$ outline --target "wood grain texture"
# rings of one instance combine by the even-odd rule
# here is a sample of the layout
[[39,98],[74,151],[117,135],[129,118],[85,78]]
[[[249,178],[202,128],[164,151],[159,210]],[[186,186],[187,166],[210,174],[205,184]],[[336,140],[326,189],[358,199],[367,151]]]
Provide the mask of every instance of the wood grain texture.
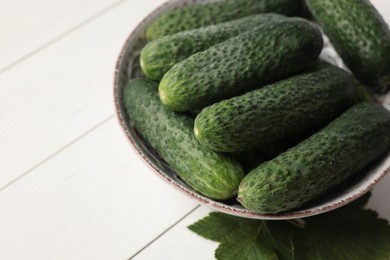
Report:
[[79,136],[87,132],[114,113],[112,93],[113,77],[116,59],[123,44],[130,31],[163,0],[153,0],[147,5],[137,5],[135,1],[128,1],[83,27],[8,71],[0,75],[0,124],[1,128],[0,143],[0,163],[1,167],[0,188],[22,175]]
[[112,119],[28,175],[4,191],[0,193],[0,206],[2,213],[0,217],[0,259],[124,259],[134,254],[183,216],[196,207],[197,203],[184,196],[160,179],[143,164],[125,141],[116,121]]
[[82,25],[92,20],[103,12],[108,11],[117,4],[125,0],[89,0],[79,1],[75,0],[61,1],[38,0],[34,1],[16,0],[13,1],[5,0],[0,2],[0,29],[1,33],[0,50],[0,72],[18,62],[25,57],[38,50],[57,39],[63,37]]
[[161,260],[184,259],[189,260],[210,259],[214,259],[214,251],[217,247],[218,243],[207,240],[197,235],[188,229],[187,227],[207,215],[212,211],[206,207],[202,207],[197,209],[176,225],[148,247],[133,258],[137,260],[146,260],[157,259]]

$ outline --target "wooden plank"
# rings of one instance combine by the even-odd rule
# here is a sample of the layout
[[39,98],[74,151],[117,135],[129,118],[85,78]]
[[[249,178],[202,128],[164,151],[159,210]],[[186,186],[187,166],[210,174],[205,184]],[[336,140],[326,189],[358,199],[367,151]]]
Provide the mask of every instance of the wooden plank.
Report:
[[19,60],[54,40],[69,33],[74,29],[92,19],[102,12],[108,10],[117,4],[124,1],[114,0],[89,0],[79,1],[75,0],[61,1],[38,0],[34,1],[18,0],[11,1],[7,0],[0,2],[0,29],[1,33],[0,48],[0,72],[19,61]]
[[184,259],[189,260],[210,259],[214,259],[214,252],[218,245],[218,243],[204,239],[191,231],[186,227],[209,214],[212,211],[206,207],[202,206],[190,214],[171,229],[168,231],[152,244],[137,254],[130,257],[130,259],[139,260],[144,260],[157,259],[161,260]]
[[191,200],[166,183],[147,168],[128,145],[116,121],[112,119],[40,167],[30,174],[0,193],[0,259],[125,259],[134,254],[197,206],[196,202]]
[[125,40],[133,28],[150,12],[164,0],[152,0],[142,4],[135,0],[126,2],[65,38],[49,47],[0,76],[0,124],[1,128],[0,143],[0,163],[1,167],[0,188],[27,172],[54,153],[113,114],[113,102],[112,91],[114,68],[118,54]]

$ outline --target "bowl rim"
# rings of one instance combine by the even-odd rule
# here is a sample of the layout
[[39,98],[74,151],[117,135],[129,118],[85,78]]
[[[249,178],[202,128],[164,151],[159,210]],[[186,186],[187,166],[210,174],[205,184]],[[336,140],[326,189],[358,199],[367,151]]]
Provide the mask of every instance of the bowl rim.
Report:
[[[141,147],[137,143],[132,135],[128,130],[128,126],[124,117],[121,113],[121,104],[119,98],[119,84],[122,61],[131,42],[135,34],[150,21],[152,17],[163,11],[167,6],[181,1],[169,0],[161,4],[139,22],[126,39],[121,49],[116,61],[113,84],[113,92],[115,111],[116,116],[123,134],[125,135],[128,142],[138,156],[154,173],[166,182],[189,197],[210,208],[228,214],[252,219],[275,220],[281,220],[294,219],[308,217],[324,213],[336,209],[349,203],[359,198],[372,189],[386,174],[390,172],[390,164],[378,174],[377,172],[374,177],[364,181],[368,182],[363,188],[359,187],[358,191],[351,194],[340,200],[328,202],[323,205],[301,210],[283,212],[275,214],[264,214],[255,212],[242,208],[242,209],[227,205],[222,202],[213,200],[198,193],[184,186],[164,173],[159,167],[149,160],[148,155],[143,152]],[[385,157],[382,161],[387,161],[390,157]]]

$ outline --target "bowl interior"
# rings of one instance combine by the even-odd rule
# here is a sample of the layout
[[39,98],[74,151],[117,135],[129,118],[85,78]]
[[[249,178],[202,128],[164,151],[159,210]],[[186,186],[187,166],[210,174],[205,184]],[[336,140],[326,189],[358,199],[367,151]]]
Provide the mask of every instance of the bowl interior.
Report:
[[[145,30],[153,19],[164,12],[171,9],[196,3],[202,1],[192,0],[177,1],[170,1],[162,5],[140,23],[134,30],[126,41],[119,56],[115,73],[114,92],[114,98],[117,116],[122,129],[127,139],[131,145],[152,170],[173,186],[201,203],[214,209],[225,213],[248,218],[267,219],[285,219],[300,218],[314,215],[326,212],[335,209],[356,199],[370,190],[386,173],[390,171],[390,152],[389,152],[374,162],[366,169],[320,197],[308,203],[301,208],[278,214],[261,214],[253,212],[244,208],[234,199],[226,201],[216,201],[203,196],[184,183],[144,139],[137,132],[125,111],[122,100],[124,88],[129,79],[143,76],[139,63],[139,54],[146,42],[145,36]],[[324,37],[325,45],[321,57],[339,66],[344,66],[341,60],[330,44],[326,37]],[[385,103],[390,100],[387,96]]]

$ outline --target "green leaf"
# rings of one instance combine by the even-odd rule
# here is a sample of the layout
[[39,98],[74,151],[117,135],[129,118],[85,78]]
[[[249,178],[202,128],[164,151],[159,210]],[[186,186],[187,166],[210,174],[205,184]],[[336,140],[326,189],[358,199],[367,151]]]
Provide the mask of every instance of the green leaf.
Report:
[[199,235],[211,240],[216,241],[221,243],[215,253],[217,259],[231,260],[257,259],[272,260],[279,259],[275,251],[275,245],[272,240],[267,226],[264,221],[253,220],[236,217],[215,212],[214,212],[205,218],[188,227],[193,231]]
[[305,229],[294,232],[292,236],[293,244],[295,251],[295,259],[325,260],[329,259],[338,260],[361,260],[373,259],[377,260],[386,259],[390,259],[390,227],[387,221],[379,218],[376,212],[362,208],[369,197],[367,196],[355,202],[334,211],[305,219]]
[[368,194],[354,202],[330,212],[301,220],[279,221],[265,221],[240,218],[215,212],[188,227],[189,229],[206,238],[220,243],[215,253],[216,258],[222,260],[260,259],[265,260],[272,259],[289,260],[293,259],[300,260],[372,260],[390,260],[390,226],[387,221],[379,218],[376,212],[363,208],[369,198]]
[[236,239],[232,239],[226,242],[222,242],[215,252],[216,259],[233,260],[240,259],[238,260],[266,259],[275,260],[279,259],[275,252],[274,247],[273,241],[269,240],[269,234],[266,226],[263,221],[258,227],[250,232],[238,230]]
[[208,216],[193,224],[188,227],[192,231],[205,238],[218,242],[226,242],[232,240],[234,240],[237,233],[244,234],[248,234],[255,233],[257,229],[261,223],[261,221],[255,220],[236,217],[229,215],[216,212],[212,212]]
[[280,259],[287,260],[294,259],[295,255],[294,245],[291,239],[292,234],[300,229],[296,221],[266,221],[267,225],[275,245],[275,247]]

